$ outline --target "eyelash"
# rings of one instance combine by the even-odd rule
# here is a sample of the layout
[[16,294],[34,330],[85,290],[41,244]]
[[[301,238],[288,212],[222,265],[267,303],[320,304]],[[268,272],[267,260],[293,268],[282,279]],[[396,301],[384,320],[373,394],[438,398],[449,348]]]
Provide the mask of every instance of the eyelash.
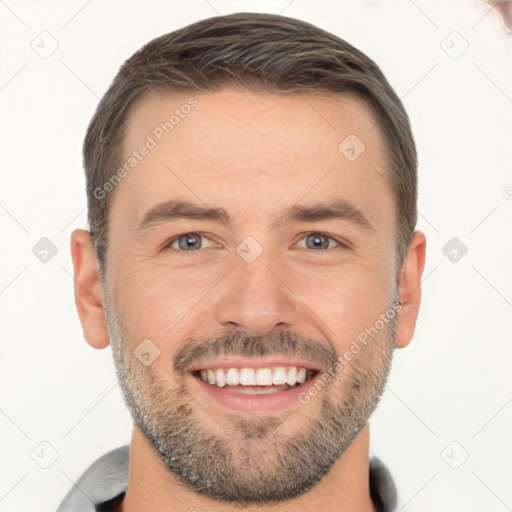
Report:
[[[202,249],[186,251],[177,249],[172,249],[171,245],[175,242],[181,237],[185,235],[192,234],[197,234],[212,241],[207,235],[206,233],[197,231],[189,232],[182,233],[171,238],[166,241],[162,249],[167,250],[173,250],[177,252],[186,253],[196,253],[201,252]],[[313,234],[320,235],[329,239],[337,243],[338,245],[337,247],[315,251],[314,249],[309,251],[324,254],[338,248],[342,248],[349,249],[349,244],[344,242],[325,233],[316,231],[310,231],[305,234],[300,240],[302,240],[309,235]]]

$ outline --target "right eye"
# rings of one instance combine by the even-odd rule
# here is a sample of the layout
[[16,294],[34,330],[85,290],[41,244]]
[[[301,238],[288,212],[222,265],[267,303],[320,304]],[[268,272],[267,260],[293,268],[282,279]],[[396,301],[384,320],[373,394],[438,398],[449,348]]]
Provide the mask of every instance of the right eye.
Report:
[[[204,247],[201,239],[210,240],[204,233],[196,232],[190,232],[178,235],[167,240],[162,249],[172,249],[178,252],[197,252]],[[173,247],[176,243],[178,246]]]

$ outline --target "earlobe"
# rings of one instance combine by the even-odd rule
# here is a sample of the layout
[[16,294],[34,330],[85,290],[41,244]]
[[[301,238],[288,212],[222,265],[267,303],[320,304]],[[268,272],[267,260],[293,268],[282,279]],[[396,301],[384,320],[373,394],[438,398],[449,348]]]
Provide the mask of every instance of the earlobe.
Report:
[[399,300],[402,305],[397,317],[397,332],[395,342],[396,348],[405,348],[411,341],[413,336],[420,307],[421,299],[421,279],[424,269],[426,253],[426,238],[423,232],[416,231],[412,239],[398,280]]
[[106,348],[109,344],[109,339],[103,307],[104,300],[102,283],[98,269],[94,250],[89,232],[82,229],[76,229],[71,233],[70,246],[74,272],[74,290],[75,304],[85,339],[90,346],[96,349]]

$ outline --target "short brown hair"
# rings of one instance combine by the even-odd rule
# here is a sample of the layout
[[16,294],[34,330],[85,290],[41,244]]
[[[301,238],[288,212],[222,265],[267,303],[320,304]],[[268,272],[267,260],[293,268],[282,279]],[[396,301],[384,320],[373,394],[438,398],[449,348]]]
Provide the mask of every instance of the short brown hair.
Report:
[[364,99],[374,114],[387,143],[386,168],[385,178],[391,189],[396,207],[396,264],[399,271],[413,235],[417,220],[417,153],[408,117],[400,100],[377,65],[363,53],[342,39],[306,22],[289,17],[257,13],[237,13],[231,15],[208,18],[152,40],[125,61],[98,106],[88,128],[83,147],[83,160],[86,177],[89,228],[101,271],[104,275],[108,245],[109,207],[114,191],[98,199],[96,191],[109,181],[121,164],[123,136],[129,107],[141,94],[157,88],[176,92],[193,91],[215,91],[231,86],[243,89],[269,91],[277,94],[306,92],[341,95],[354,94]]

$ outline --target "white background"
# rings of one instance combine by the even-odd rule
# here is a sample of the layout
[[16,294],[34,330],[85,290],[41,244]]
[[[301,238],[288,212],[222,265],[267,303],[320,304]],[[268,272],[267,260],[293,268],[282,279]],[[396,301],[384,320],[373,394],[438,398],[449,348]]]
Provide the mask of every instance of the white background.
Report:
[[[122,62],[149,40],[203,18],[240,11],[269,12],[303,19],[342,37],[375,60],[401,98],[410,117],[419,153],[419,224],[427,237],[427,258],[423,284],[423,299],[414,340],[408,348],[397,351],[389,386],[371,424],[373,450],[389,465],[410,511],[512,511],[512,385],[511,381],[512,245],[512,36],[505,34],[498,16],[476,1],[226,1],[222,0],[158,1],[74,1],[48,2],[1,0],[0,4],[1,34],[0,118],[2,135],[0,217],[2,232],[0,290],[1,314],[0,511],[53,511],[85,468],[107,450],[129,442],[132,423],[117,386],[110,350],[94,351],[84,341],[74,304],[69,238],[74,227],[86,228],[85,182],[81,165],[81,147],[87,124]],[[58,452],[58,459],[45,471],[30,456],[43,440]],[[60,45],[53,55],[44,60],[30,46],[44,30]],[[455,235],[468,247],[468,253],[455,264],[442,253],[442,247]],[[31,248],[44,236],[57,245],[58,253],[45,264],[35,257]],[[456,60],[447,54],[441,42],[461,50],[462,39],[451,32],[457,31],[470,45]],[[458,469],[451,469],[462,461],[466,451],[469,457]]]

